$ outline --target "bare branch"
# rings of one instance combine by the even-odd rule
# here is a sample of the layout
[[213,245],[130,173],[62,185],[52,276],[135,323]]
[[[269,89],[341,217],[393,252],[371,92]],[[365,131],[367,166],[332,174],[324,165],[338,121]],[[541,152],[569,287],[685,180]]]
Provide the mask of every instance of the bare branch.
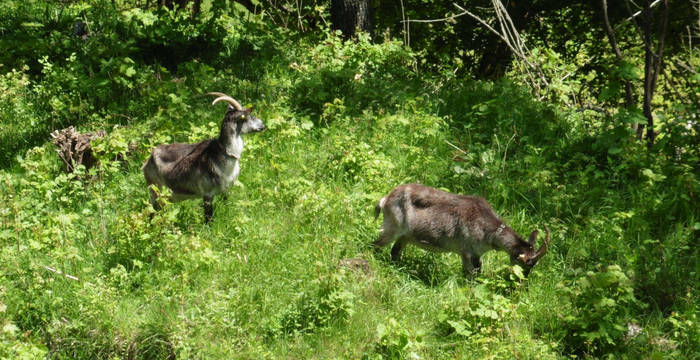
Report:
[[455,149],[459,151],[464,154],[467,154],[467,152],[460,148],[450,142],[446,140],[444,140],[445,142],[446,143]]
[[582,112],[588,110],[593,111],[604,114],[604,115],[608,116],[611,114],[605,108],[588,104],[584,104],[586,105],[582,105],[578,110],[577,108],[577,112]]
[[409,46],[407,38],[407,27],[408,23],[406,21],[404,5],[403,0],[401,0],[400,3],[401,7],[402,21],[403,30],[404,44],[407,46]]
[[664,0],[664,11],[662,17],[662,26],[659,30],[658,35],[658,45],[657,52],[655,55],[655,66],[653,74],[652,82],[651,95],[653,98],[653,92],[656,87],[656,83],[663,64],[663,54],[665,47],[665,39],[668,26],[668,0]]
[[409,23],[432,23],[450,21],[462,16],[467,15],[475,20],[501,39],[521,63],[525,65],[522,69],[530,79],[530,85],[537,94],[541,92],[540,84],[548,85],[548,81],[541,68],[538,64],[531,62],[531,54],[524,43],[507,11],[500,0],[492,0],[492,5],[501,31],[496,30],[493,26],[456,3],[452,4],[461,12],[444,18],[421,20],[401,20],[406,25]]
[[693,68],[690,65],[678,60],[674,60],[674,63],[687,71],[693,74],[697,74],[697,71]]
[[608,13],[607,0],[602,0],[603,18],[606,32],[614,52],[619,61],[623,61],[624,59],[622,54],[617,43],[614,31],[611,26],[609,20]]
[[[642,14],[643,10],[640,10],[638,11],[628,18],[627,17],[626,21],[630,21],[641,14]],[[655,0],[650,6],[651,9],[663,0]]]
[[[429,23],[444,22],[448,21],[453,20],[464,15],[468,15],[469,13],[465,11],[461,13],[442,18],[434,19],[421,20],[407,19],[400,21],[403,23]],[[403,13],[403,6],[402,9],[402,16],[404,16]]]
[[52,267],[47,266],[43,265],[39,265],[43,268],[49,271],[63,276],[67,278],[75,281],[79,281],[79,278],[75,276],[68,274],[66,274],[59,270]]

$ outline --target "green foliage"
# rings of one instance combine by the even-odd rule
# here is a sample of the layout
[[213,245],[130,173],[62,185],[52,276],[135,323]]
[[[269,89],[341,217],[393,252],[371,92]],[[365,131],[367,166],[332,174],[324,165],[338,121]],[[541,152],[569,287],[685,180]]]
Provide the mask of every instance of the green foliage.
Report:
[[325,280],[320,280],[320,283],[314,294],[304,293],[299,294],[298,299],[295,304],[285,310],[281,311],[279,319],[268,330],[271,336],[276,336],[301,332],[312,332],[326,327],[334,323],[336,324],[345,322],[353,312],[353,304],[354,294],[342,288],[337,280],[331,279]]
[[632,321],[630,316],[640,305],[634,294],[633,283],[618,265],[611,265],[598,272],[588,271],[586,275],[573,281],[564,283],[559,285],[560,295],[568,297],[572,304],[572,313],[563,318],[570,331],[567,342],[573,350],[587,353],[604,354],[610,352],[613,348],[623,346],[628,323]]
[[[672,349],[675,356],[683,356],[686,348],[688,357],[697,357],[700,353],[699,349],[700,343],[700,325],[698,321],[698,308],[692,304],[693,300],[688,298],[689,292],[686,296],[686,304],[689,308],[683,309],[679,312],[673,312],[667,319],[667,323],[671,331],[670,332],[673,342],[667,345],[660,342],[662,338],[658,338],[656,342],[663,350]],[[668,349],[663,349],[664,345]]]
[[9,72],[3,73],[7,70],[0,66],[0,103],[0,145],[0,165],[7,165],[13,158],[19,149],[23,149],[34,142],[37,137],[44,136],[49,128],[37,119],[44,112],[39,108],[40,104],[34,104],[34,95],[30,89],[31,82],[27,73],[28,68],[26,66],[20,69],[13,69]]
[[[317,116],[325,112],[322,107],[339,99],[356,114],[376,106],[380,98],[383,106],[392,106],[406,100],[408,89],[404,88],[412,85],[411,80],[417,75],[408,67],[416,61],[415,55],[396,41],[390,41],[374,45],[366,34],[361,34],[355,42],[344,42],[342,38],[336,34],[329,34],[321,43],[309,47],[309,52],[302,62],[295,62],[289,65],[298,75],[295,80],[295,91],[291,102],[304,113],[310,113]],[[403,85],[399,88],[392,86],[396,81]],[[324,120],[330,120],[327,115]]]
[[438,318],[440,322],[444,324],[448,333],[457,336],[476,341],[474,338],[483,337],[489,338],[495,335],[497,331],[502,330],[506,319],[510,318],[513,314],[513,303],[507,298],[493,291],[485,285],[478,285],[472,289],[473,303],[466,304],[465,306],[451,307]]
[[376,330],[376,343],[375,341],[373,352],[364,355],[362,359],[406,359],[421,358],[418,354],[424,345],[423,340],[423,335],[410,330],[393,318],[389,318],[378,324]]
[[40,343],[26,334],[23,336],[19,332],[19,328],[11,321],[11,317],[7,316],[7,306],[1,299],[6,297],[6,288],[0,287],[0,359],[33,359],[40,358],[46,355],[47,351]]
[[[203,1],[202,14],[143,7],[143,2],[121,1],[54,2],[39,0],[0,2],[0,76],[0,250],[0,358],[383,358],[547,358],[608,356],[621,358],[698,357],[698,233],[700,229],[697,109],[667,88],[654,99],[661,121],[657,146],[650,151],[636,140],[628,125],[643,121],[639,108],[620,108],[624,80],[640,81],[640,62],[618,63],[603,48],[583,6],[542,3],[563,17],[582,21],[554,22],[544,16],[539,34],[531,34],[533,55],[552,82],[534,99],[520,68],[498,81],[478,81],[464,75],[503,53],[486,42],[475,51],[464,46],[484,40],[482,33],[457,38],[475,26],[459,22],[411,25],[413,50],[388,35],[383,42],[364,35],[349,41],[325,29],[303,34],[326,17],[327,4],[288,4],[301,13],[266,9],[256,16],[229,1]],[[485,196],[500,216],[521,235],[546,225],[553,231],[550,249],[526,280],[501,252],[484,255],[483,272],[473,280],[462,279],[458,256],[407,249],[401,263],[390,263],[386,249],[375,254],[370,248],[380,225],[371,217],[375,203],[398,183],[419,182],[455,192]],[[239,183],[216,200],[214,220],[204,225],[200,201],[170,203],[164,188],[160,212],[152,210],[140,167],[154,145],[173,142],[197,142],[217,135],[224,107],[211,107],[206,91],[224,91],[254,108],[269,130],[246,139]],[[92,143],[99,165],[67,174],[47,134],[68,124],[82,131],[106,130],[108,136]],[[424,2],[425,13],[407,1],[410,19],[427,14],[445,16],[442,4]],[[336,268],[339,259],[368,259],[369,273]],[[89,32],[85,39],[71,35],[73,23],[84,20]],[[575,109],[584,103],[603,108],[610,115]],[[697,78],[682,86],[690,95]],[[637,336],[628,334],[630,324],[640,327]],[[624,31],[622,42],[635,35]]]

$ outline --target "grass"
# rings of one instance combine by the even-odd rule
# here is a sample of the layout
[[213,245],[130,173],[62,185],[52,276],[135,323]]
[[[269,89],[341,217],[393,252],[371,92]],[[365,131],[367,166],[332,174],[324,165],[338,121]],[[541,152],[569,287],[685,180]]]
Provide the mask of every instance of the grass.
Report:
[[[256,31],[265,48],[258,65],[233,63],[256,71],[242,76],[195,61],[183,64],[178,75],[142,63],[128,93],[113,92],[129,121],[116,127],[113,107],[81,115],[83,131],[106,126],[109,136],[97,144],[100,166],[79,175],[66,175],[49,142],[18,153],[20,159],[0,172],[0,201],[6,204],[0,224],[0,258],[5,265],[0,276],[0,358],[242,358],[341,358],[384,359],[407,358],[503,358],[628,357],[697,357],[697,247],[693,239],[700,227],[692,197],[698,187],[697,172],[659,156],[639,154],[640,144],[628,144],[627,152],[617,155],[588,145],[603,138],[581,130],[584,119],[553,104],[540,103],[508,80],[497,82],[453,81],[434,74],[419,75],[409,69],[416,56],[395,43],[343,42],[333,36],[304,39],[293,49]],[[483,260],[484,272],[473,279],[463,279],[456,254],[433,254],[409,247],[399,263],[391,263],[388,247],[376,254],[371,247],[381,223],[372,217],[375,202],[400,183],[418,182],[452,191],[485,196],[511,227],[523,235],[545,224],[553,231],[551,249],[526,280],[517,278],[503,253],[488,253]],[[269,130],[246,138],[239,184],[230,188],[226,197],[216,197],[214,221],[204,225],[200,200],[167,205],[153,217],[140,167],[154,144],[177,141],[198,141],[216,133],[223,109],[209,105],[202,92],[223,91],[254,105]],[[367,275],[337,266],[345,258],[366,258],[372,270]],[[617,327],[632,323],[642,326],[642,335],[629,339]],[[20,108],[36,94],[31,91],[15,100]],[[76,277],[78,281],[46,269],[46,265]],[[612,278],[609,266],[617,264],[623,271]],[[598,314],[611,314],[592,323],[585,320]],[[618,294],[634,289],[633,300]]]

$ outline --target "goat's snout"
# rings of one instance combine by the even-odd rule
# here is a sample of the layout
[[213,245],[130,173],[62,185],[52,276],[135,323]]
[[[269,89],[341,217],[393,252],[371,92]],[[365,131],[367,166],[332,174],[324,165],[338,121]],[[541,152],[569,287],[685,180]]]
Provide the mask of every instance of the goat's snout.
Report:
[[266,126],[262,120],[256,117],[252,116],[250,116],[248,121],[248,125],[247,125],[249,130],[246,132],[260,132],[266,130]]

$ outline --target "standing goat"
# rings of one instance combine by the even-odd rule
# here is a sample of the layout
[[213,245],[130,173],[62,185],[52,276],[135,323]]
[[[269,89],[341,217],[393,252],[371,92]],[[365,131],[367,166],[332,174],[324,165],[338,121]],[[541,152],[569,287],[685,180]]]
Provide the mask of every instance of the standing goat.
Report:
[[221,125],[219,137],[194,144],[184,144],[180,143],[161,145],[155,148],[142,168],[150,192],[151,202],[154,208],[158,209],[157,196],[151,185],[166,186],[172,190],[172,201],[178,201],[202,197],[206,223],[210,221],[213,215],[213,197],[226,190],[228,186],[235,182],[240,172],[239,162],[244,144],[242,134],[264,131],[265,125],[261,120],[251,115],[252,108],[245,109],[234,99],[222,93],[212,92],[207,94],[217,96],[212,105],[220,101],[230,103]]
[[376,250],[396,240],[391,250],[392,261],[398,261],[405,245],[412,244],[430,251],[441,252],[451,252],[459,254],[462,260],[462,268],[465,275],[471,275],[473,271],[481,268],[481,255],[490,250],[499,250],[507,252],[510,256],[511,263],[520,265],[527,276],[532,268],[546,253],[550,238],[549,229],[545,226],[547,235],[541,247],[536,252],[534,246],[539,231],[532,231],[527,242],[498,217],[486,200],[480,197],[453,194],[418,184],[405,184],[397,187],[387,196],[380,200],[375,209],[375,218],[383,211],[384,219],[379,237],[373,244]]

